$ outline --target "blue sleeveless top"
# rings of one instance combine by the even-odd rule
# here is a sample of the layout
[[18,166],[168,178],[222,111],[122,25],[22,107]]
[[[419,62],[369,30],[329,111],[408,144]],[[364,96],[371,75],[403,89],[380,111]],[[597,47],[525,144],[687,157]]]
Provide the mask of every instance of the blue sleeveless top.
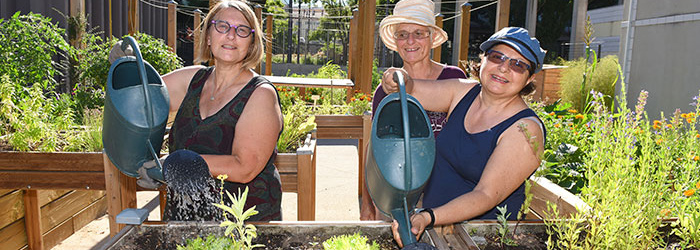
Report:
[[[496,147],[499,136],[508,128],[517,121],[525,117],[538,117],[534,111],[528,108],[521,111],[488,130],[473,134],[466,131],[464,127],[465,116],[471,105],[480,92],[482,85],[476,85],[465,95],[452,112],[442,131],[436,139],[436,158],[433,171],[424,190],[423,206],[427,208],[434,208],[445,204],[457,197],[473,190],[479,181],[488,160]],[[515,219],[524,201],[524,181],[516,190],[497,206],[501,207],[506,205],[510,215],[509,219]],[[472,219],[495,219],[498,211],[495,207],[485,213]]]

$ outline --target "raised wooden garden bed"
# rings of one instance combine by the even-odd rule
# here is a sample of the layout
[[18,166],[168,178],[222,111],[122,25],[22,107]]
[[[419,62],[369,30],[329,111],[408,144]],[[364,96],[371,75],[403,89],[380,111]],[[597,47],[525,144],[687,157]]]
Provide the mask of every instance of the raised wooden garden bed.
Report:
[[[125,226],[115,223],[115,216],[124,209],[136,207],[136,191],[142,190],[135,184],[135,178],[128,177],[117,170],[102,152],[76,153],[0,152],[0,212],[0,249],[20,249],[27,246],[31,249],[49,249],[68,237],[83,226],[108,212],[110,223],[110,230],[112,237]],[[274,162],[280,172],[283,192],[298,192],[298,220],[315,220],[315,192],[316,140],[309,135],[304,146],[300,147],[296,153],[280,153]]]
[[[339,222],[272,222],[268,223],[251,223],[257,227],[258,235],[252,242],[266,245],[265,249],[323,249],[322,242],[336,235],[353,234],[357,232],[367,237],[370,242],[375,241],[380,245],[380,249],[398,249],[393,240],[389,223],[379,222],[349,222],[345,223]],[[225,228],[219,227],[219,223],[209,222],[204,223],[196,222],[170,222],[166,224],[146,224],[135,226],[128,226],[107,243],[107,249],[111,250],[122,249],[176,249],[176,245],[184,245],[186,239],[192,239],[209,235],[222,236]]]
[[57,152],[53,153],[1,151],[0,156],[0,243],[1,249],[21,249],[27,247],[31,249],[49,249],[56,245],[93,220],[105,214],[107,205],[104,181],[102,153],[96,152],[76,153]]
[[315,115],[315,121],[317,125],[317,138],[322,139],[358,139],[358,196],[361,196],[362,192],[365,187],[364,180],[365,150],[369,141],[371,129],[371,115],[367,113],[361,116],[349,115]]

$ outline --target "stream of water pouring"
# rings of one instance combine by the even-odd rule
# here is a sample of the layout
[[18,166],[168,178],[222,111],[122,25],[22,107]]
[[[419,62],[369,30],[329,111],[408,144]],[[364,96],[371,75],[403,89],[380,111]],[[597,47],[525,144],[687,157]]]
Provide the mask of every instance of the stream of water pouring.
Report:
[[223,211],[211,204],[220,202],[219,188],[214,178],[211,177],[207,164],[199,154],[188,150],[178,150],[169,155],[163,164],[164,168],[164,177],[167,184],[167,205],[166,203],[163,219],[173,221],[223,221]]

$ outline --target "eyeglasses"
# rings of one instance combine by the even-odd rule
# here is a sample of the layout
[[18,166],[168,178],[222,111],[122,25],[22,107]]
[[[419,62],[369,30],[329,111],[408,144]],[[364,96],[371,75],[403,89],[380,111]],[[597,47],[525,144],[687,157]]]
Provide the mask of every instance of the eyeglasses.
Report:
[[409,32],[404,30],[398,31],[394,33],[394,38],[397,40],[405,40],[409,39],[410,35],[413,34],[413,38],[416,39],[423,39],[428,38],[431,34],[430,30],[423,30],[419,29],[412,32]]
[[223,20],[214,20],[210,22],[213,24],[216,31],[222,34],[227,34],[230,30],[232,27],[235,31],[235,34],[242,38],[245,38],[249,36],[256,31],[250,27],[244,25],[236,26],[238,25],[233,25]]
[[529,64],[521,60],[507,57],[502,53],[498,51],[492,50],[488,50],[486,56],[489,61],[500,65],[509,60],[509,65],[510,69],[517,73],[523,73],[527,71],[529,72],[531,68]]

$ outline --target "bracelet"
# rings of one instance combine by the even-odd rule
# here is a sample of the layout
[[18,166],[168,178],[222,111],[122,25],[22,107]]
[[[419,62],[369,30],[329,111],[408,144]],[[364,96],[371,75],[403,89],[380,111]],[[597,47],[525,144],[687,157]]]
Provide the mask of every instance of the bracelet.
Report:
[[434,225],[435,221],[435,216],[433,210],[430,208],[423,208],[417,210],[417,213],[426,212],[430,215],[430,223],[426,226],[425,230],[432,229]]

